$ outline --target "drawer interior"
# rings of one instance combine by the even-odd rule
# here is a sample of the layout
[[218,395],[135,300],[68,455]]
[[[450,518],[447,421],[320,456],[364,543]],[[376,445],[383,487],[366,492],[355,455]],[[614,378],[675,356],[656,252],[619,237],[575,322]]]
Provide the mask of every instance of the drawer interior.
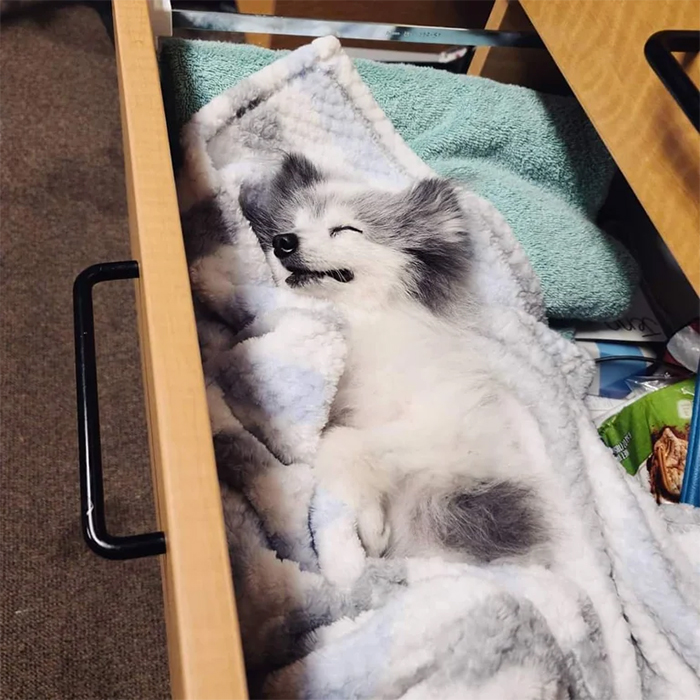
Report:
[[[141,265],[140,313],[154,468],[158,488],[159,516],[171,546],[164,565],[164,583],[169,609],[170,654],[175,694],[182,697],[244,697],[245,686],[235,604],[232,597],[220,499],[211,447],[211,434],[198,349],[172,171],[179,163],[176,148],[171,159],[159,95],[159,85],[147,14],[115,4],[115,22],[120,70],[125,147],[130,178],[129,200],[133,247]],[[669,331],[688,321],[697,310],[697,296],[672,258],[622,174],[616,174],[600,217],[629,249],[640,264],[645,292]],[[525,62],[511,55],[497,61],[492,50],[477,52],[470,72],[559,94],[571,94],[566,83],[547,52],[531,53]],[[177,400],[194,406],[188,420],[174,419],[166,409]],[[193,478],[192,462],[202,467]],[[164,307],[172,310],[165,319],[160,316]],[[501,7],[504,18],[512,10]],[[177,523],[187,521],[187,531]],[[202,585],[209,591],[203,598]]]

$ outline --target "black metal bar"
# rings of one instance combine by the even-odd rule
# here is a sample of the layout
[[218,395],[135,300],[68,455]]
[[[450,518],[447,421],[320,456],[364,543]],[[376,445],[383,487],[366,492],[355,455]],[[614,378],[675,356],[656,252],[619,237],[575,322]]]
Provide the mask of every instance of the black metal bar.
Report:
[[226,12],[209,12],[181,9],[172,9],[173,27],[199,30],[244,33],[313,37],[332,35],[342,39],[378,40],[411,43],[457,46],[488,46],[530,48],[543,48],[544,44],[535,32],[507,32],[494,30],[453,28],[411,25],[398,25],[368,22],[352,22],[242,14]]
[[97,378],[92,289],[96,284],[103,281],[133,279],[140,275],[137,261],[126,261],[92,265],[77,276],[73,288],[77,400],[81,502],[81,521],[83,534],[88,545],[95,553],[109,559],[131,559],[162,554],[166,551],[164,532],[154,532],[130,536],[113,536],[108,533],[105,518]]
[[700,48],[700,32],[696,31],[666,30],[653,34],[647,41],[644,48],[645,57],[652,68],[696,129],[700,132],[700,92],[671,52],[698,52]]

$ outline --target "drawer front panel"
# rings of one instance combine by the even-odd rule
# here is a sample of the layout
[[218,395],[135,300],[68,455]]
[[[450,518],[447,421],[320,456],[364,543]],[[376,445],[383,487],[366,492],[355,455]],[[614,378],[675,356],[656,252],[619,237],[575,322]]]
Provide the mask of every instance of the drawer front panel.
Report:
[[138,284],[139,324],[153,473],[156,489],[159,524],[166,537],[166,553],[163,559],[163,578],[172,690],[176,698],[246,698],[245,678],[219,490],[195,324],[154,45],[146,0],[121,0],[113,4],[132,252],[141,270]]
[[[654,73],[644,54],[645,43],[655,33],[664,30],[699,30],[698,0],[520,0],[523,8],[651,219],[696,291],[700,293],[700,135]],[[697,80],[697,64],[689,66],[690,74]]]

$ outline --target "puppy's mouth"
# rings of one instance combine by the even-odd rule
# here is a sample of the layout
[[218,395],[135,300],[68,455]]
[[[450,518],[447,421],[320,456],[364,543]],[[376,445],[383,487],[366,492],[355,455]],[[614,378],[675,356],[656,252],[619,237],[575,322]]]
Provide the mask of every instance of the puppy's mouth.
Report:
[[287,267],[288,271],[293,273],[284,280],[291,287],[301,287],[321,280],[326,277],[333,279],[341,283],[348,283],[354,279],[354,275],[352,271],[347,269],[339,269],[320,271],[322,270],[312,270],[303,268]]

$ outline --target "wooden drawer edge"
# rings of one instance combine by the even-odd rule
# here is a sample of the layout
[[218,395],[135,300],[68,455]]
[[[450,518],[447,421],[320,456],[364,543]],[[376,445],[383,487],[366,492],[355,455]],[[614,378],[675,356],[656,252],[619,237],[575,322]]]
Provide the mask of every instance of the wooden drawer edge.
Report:
[[700,167],[700,137],[644,58],[644,44],[653,33],[666,29],[700,29],[700,17],[697,0],[618,0],[607,2],[588,0],[520,0],[521,5],[647,213],[696,292],[700,294],[700,207],[697,196]]
[[204,385],[156,59],[146,0],[122,0],[113,3],[114,25],[119,83],[132,254],[140,263],[141,275],[137,292],[140,334],[153,469],[159,522],[166,536],[167,552],[163,559],[163,580],[172,692],[175,698],[247,698],[245,675],[219,490]]

